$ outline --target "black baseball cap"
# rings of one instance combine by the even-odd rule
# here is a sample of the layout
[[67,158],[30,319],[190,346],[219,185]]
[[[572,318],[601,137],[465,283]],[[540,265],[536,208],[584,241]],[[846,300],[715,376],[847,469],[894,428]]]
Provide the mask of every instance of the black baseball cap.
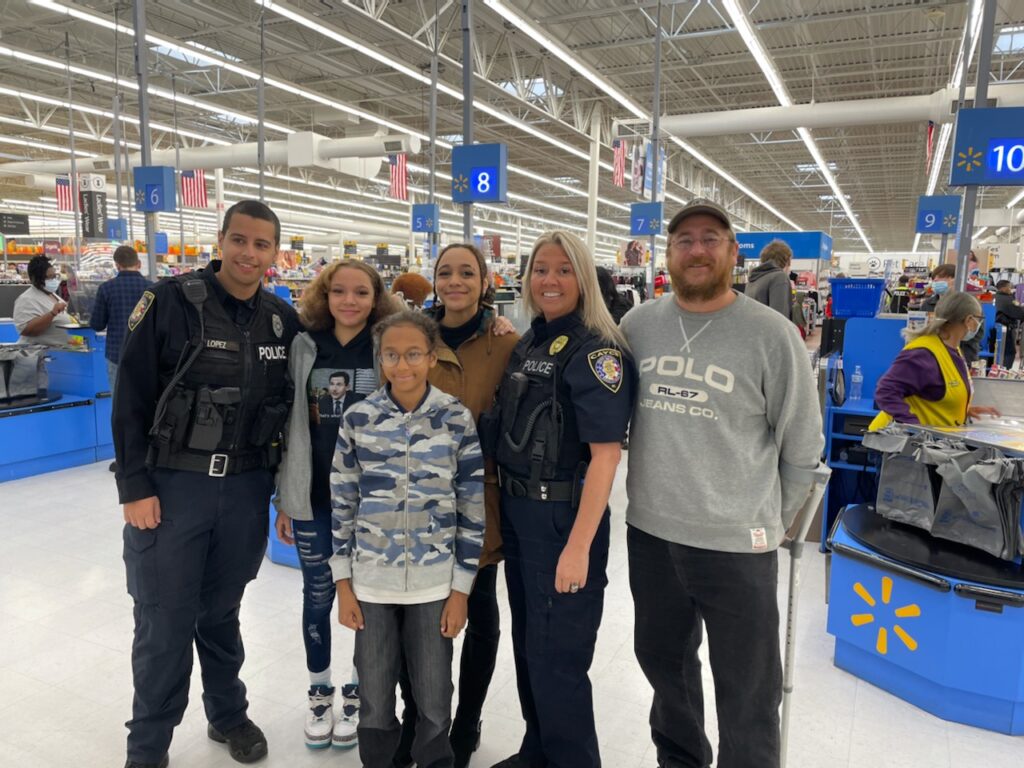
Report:
[[727,212],[722,206],[710,200],[701,198],[695,198],[677,212],[670,221],[667,231],[671,235],[684,219],[692,215],[705,214],[720,220],[728,229],[732,229],[731,221]]

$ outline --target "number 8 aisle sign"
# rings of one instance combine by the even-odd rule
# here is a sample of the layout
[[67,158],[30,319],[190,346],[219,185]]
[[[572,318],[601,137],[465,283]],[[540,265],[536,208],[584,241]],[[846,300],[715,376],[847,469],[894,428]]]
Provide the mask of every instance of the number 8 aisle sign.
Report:
[[507,202],[507,144],[475,144],[454,147],[452,153],[452,200],[457,203],[478,202]]

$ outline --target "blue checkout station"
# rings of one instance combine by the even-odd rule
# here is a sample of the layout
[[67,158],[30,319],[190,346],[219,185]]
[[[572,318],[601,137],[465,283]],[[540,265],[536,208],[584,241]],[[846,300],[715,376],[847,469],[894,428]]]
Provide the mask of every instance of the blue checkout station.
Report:
[[[51,349],[46,352],[50,398],[30,405],[0,408],[0,482],[114,458],[110,422],[112,400],[105,360],[105,335],[86,328],[68,328],[68,336],[81,336],[85,342],[80,349]],[[0,343],[13,343],[19,337],[11,321],[0,321]]]
[[[833,469],[823,506],[822,549],[828,553],[828,632],[835,636],[835,665],[939,717],[1013,735],[1024,734],[1024,568],[1019,557],[1005,561],[979,549],[932,536],[928,531],[888,520],[875,513],[879,457],[862,445],[864,432],[874,415],[873,396],[876,384],[904,344],[899,332],[906,326],[906,314],[874,317],[850,317],[830,332],[832,349],[821,372],[827,378],[824,411],[826,461]],[[862,399],[836,403],[832,394],[839,371],[844,371],[848,391],[851,374],[859,364],[864,378]],[[1022,426],[1019,441],[998,446],[1006,457],[1024,457],[1024,430]],[[985,444],[972,441],[969,427],[962,438],[971,450]],[[985,306],[988,324],[995,322],[991,305]],[[1024,382],[994,382],[1022,388]]]

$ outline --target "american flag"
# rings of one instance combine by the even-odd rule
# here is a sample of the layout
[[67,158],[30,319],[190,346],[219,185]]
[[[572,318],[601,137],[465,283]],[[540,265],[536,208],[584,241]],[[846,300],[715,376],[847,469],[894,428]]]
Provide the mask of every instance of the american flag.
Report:
[[408,184],[407,161],[406,154],[397,154],[389,155],[390,173],[390,179],[389,196],[395,199],[402,200],[408,200]]
[[74,210],[70,179],[66,176],[58,176],[56,179],[56,186],[55,188],[57,201],[58,211],[72,212]]
[[209,208],[205,180],[205,174],[203,170],[187,170],[181,172],[182,205],[190,207],[203,208]]
[[614,160],[613,165],[613,183],[619,187],[624,187],[627,147],[627,142],[623,139],[615,139],[613,142]]

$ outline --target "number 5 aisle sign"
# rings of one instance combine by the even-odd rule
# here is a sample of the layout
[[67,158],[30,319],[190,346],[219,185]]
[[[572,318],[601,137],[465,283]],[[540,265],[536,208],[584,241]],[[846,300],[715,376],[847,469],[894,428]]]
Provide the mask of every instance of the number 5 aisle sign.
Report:
[[452,201],[458,203],[487,202],[496,202],[507,203],[507,144],[479,144],[455,146],[452,151]]
[[993,108],[963,109],[958,112],[950,176],[950,186],[986,185],[991,186],[1024,186],[1024,107],[1009,108]]
[[919,196],[916,233],[943,234],[954,234],[958,231],[961,202],[961,197],[957,196]]

